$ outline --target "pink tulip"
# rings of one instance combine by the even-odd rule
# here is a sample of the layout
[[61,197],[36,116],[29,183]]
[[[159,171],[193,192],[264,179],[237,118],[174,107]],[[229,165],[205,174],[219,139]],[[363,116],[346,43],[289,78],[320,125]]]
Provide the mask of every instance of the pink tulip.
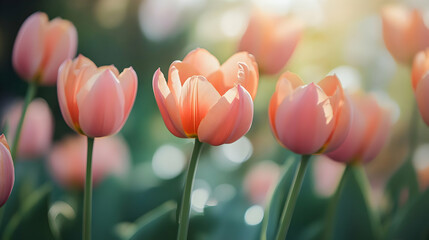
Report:
[[327,76],[317,84],[313,83],[305,85],[301,79],[296,75],[290,72],[283,73],[277,83],[276,90],[271,99],[269,107],[269,115],[271,128],[277,140],[285,147],[298,154],[311,154],[331,151],[337,148],[344,140],[350,128],[351,111],[348,100],[344,94],[341,84],[336,76]]
[[116,133],[121,129],[128,117],[134,103],[137,91],[137,76],[132,67],[127,68],[120,75],[116,68],[112,65],[97,68],[93,62],[84,56],[80,55],[73,60],[67,60],[61,65],[58,74],[58,84],[57,88],[60,107],[63,117],[68,125],[78,133],[91,137],[99,137],[108,136]]
[[261,11],[254,11],[250,19],[247,29],[242,38],[238,47],[240,51],[248,51],[254,55],[262,72],[268,74],[277,74],[285,66],[292,55],[302,35],[302,26],[301,22],[294,18],[286,18],[270,15]]
[[412,81],[412,85],[415,92],[420,81],[424,76],[425,75],[429,73],[429,48],[424,51],[419,51],[421,52],[417,53],[414,59],[412,67],[412,77],[411,75]]
[[[87,139],[82,136],[75,135],[66,137],[54,146],[49,156],[48,161],[49,168],[54,179],[60,184],[65,187],[82,189],[84,188],[86,169],[86,150]],[[101,182],[106,177],[112,174],[115,175],[123,175],[128,171],[130,163],[128,147],[122,138],[114,136],[97,139],[94,145],[93,156],[93,165],[92,169],[93,173],[93,182],[95,185]]]
[[196,49],[188,54],[183,61],[176,61],[171,64],[167,83],[162,72],[158,69],[155,73],[153,79],[153,88],[155,97],[162,116],[167,127],[173,135],[183,138],[194,138],[198,137],[200,141],[215,145],[234,142],[247,133],[251,125],[253,116],[253,100],[255,96],[258,82],[258,74],[257,65],[252,56],[245,52],[238,53],[229,58],[223,65],[219,64],[218,60],[205,49]]
[[[48,151],[51,145],[53,134],[53,117],[49,107],[45,100],[38,98],[31,102],[27,110],[24,121],[18,145],[18,156],[24,158],[40,157]],[[8,139],[13,141],[18,123],[21,115],[23,104],[21,101],[12,106],[6,115],[6,122],[8,130]]]
[[0,207],[1,207],[5,204],[9,197],[11,193],[14,183],[14,168],[13,161],[11,155],[9,146],[3,133],[0,137]]
[[416,10],[409,10],[404,7],[397,5],[389,5],[391,6],[384,7],[382,11],[383,35],[386,47],[394,58],[398,61],[404,63],[409,64],[416,53],[429,47],[429,29],[425,24],[424,20],[420,12]]
[[48,16],[44,13],[40,12],[36,12],[26,19],[18,33],[13,50],[13,65],[17,73],[24,79],[28,81],[34,81],[44,85],[54,85],[57,80],[57,74],[60,64],[67,59],[75,56],[77,49],[77,33],[73,24],[69,21],[58,18],[49,21]]
[[249,172],[246,175],[244,181],[244,187],[249,196],[252,203],[257,204],[264,205],[267,199],[267,196],[269,193],[275,186],[278,181],[280,174],[280,170],[278,166],[274,163],[267,161],[258,164],[251,168]]
[[382,108],[374,97],[370,95],[362,95],[356,94],[351,97],[352,107],[354,110],[354,114],[351,120],[351,128],[345,140],[339,148],[327,154],[332,159],[336,161],[349,163],[352,162],[361,162],[365,163],[370,161],[376,157],[388,139],[390,128],[392,124],[391,115],[387,109]]

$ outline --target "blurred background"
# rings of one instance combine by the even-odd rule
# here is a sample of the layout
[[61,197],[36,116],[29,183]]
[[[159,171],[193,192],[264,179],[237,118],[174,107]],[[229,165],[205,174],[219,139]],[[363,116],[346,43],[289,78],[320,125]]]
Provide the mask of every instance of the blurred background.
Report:
[[[375,92],[394,112],[395,121],[390,140],[379,156],[365,167],[372,186],[371,203],[380,212],[386,207],[383,190],[386,181],[405,159],[408,150],[407,138],[408,122],[414,102],[410,81],[410,70],[396,63],[384,46],[381,27],[380,9],[384,5],[395,2],[419,9],[429,24],[429,5],[426,0],[394,1],[370,0],[173,0],[0,0],[0,101],[1,117],[3,124],[11,105],[25,96],[28,83],[20,79],[13,69],[11,60],[13,44],[20,26],[27,17],[37,11],[46,12],[50,19],[59,17],[72,21],[78,32],[78,52],[93,60],[98,66],[114,64],[119,70],[132,66],[138,74],[139,86],[134,107],[124,127],[115,139],[122,148],[117,158],[127,159],[119,166],[127,166],[116,174],[102,174],[94,190],[93,239],[127,239],[133,236],[137,239],[174,239],[176,235],[175,204],[180,199],[185,169],[193,146],[193,140],[175,138],[165,127],[154,98],[152,88],[152,75],[159,66],[166,75],[169,65],[175,60],[181,60],[190,51],[198,47],[206,48],[222,62],[237,51],[238,43],[246,28],[251,11],[256,8],[279,15],[293,15],[301,19],[305,25],[303,36],[290,60],[284,69],[299,74],[305,82],[318,81],[330,73],[337,73],[346,88]],[[280,146],[273,137],[268,122],[267,107],[279,75],[271,76],[261,75],[255,105],[254,123],[248,134],[234,144],[215,147],[206,145],[199,162],[192,199],[192,217],[189,239],[258,239],[261,227],[267,195],[284,170],[283,165],[288,158],[295,156]],[[65,154],[58,147],[77,135],[64,123],[58,104],[55,87],[40,87],[36,96],[46,100],[52,113],[54,125],[53,143],[43,155],[35,159],[17,159],[15,187],[0,224],[0,232],[7,229],[10,221],[16,221],[14,239],[41,238],[79,239],[80,235],[82,198],[83,192],[79,184],[67,184],[61,177],[68,173],[55,172],[55,159]],[[312,234],[320,229],[328,197],[334,192],[343,167],[324,158],[313,162],[307,174],[290,232],[292,239],[310,239]],[[429,166],[429,132],[419,119],[418,149],[414,160],[417,170]],[[36,196],[38,206],[32,214],[24,214],[30,196]],[[85,153],[85,142],[81,144],[66,151]],[[100,156],[100,166],[102,161],[110,156]],[[15,217],[17,212],[21,212],[21,217]]]

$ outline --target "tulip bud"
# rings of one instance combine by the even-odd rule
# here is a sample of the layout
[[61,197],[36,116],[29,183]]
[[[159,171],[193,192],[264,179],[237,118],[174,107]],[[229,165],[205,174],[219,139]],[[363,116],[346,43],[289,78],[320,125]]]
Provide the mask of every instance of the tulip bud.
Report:
[[71,58],[76,54],[77,48],[77,33],[74,25],[70,22],[57,17],[51,21],[48,20],[48,16],[44,13],[40,12],[36,12],[26,19],[19,31],[14,44],[12,62],[16,72],[24,79],[28,81],[36,81],[40,84],[45,85],[54,85],[57,80],[57,76],[58,68],[64,60]]
[[4,205],[8,199],[11,193],[14,183],[14,168],[13,161],[11,155],[9,146],[3,133],[0,137],[0,207]]

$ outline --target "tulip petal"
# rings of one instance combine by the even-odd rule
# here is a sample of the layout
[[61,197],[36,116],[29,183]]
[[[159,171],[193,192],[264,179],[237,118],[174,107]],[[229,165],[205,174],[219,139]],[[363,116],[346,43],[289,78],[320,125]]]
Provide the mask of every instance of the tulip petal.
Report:
[[220,66],[219,62],[216,57],[215,57],[205,49],[199,48],[198,48],[187,54],[187,56],[183,59],[183,63],[191,65],[198,73],[197,75],[201,75],[207,77],[212,73],[218,70]]
[[46,30],[48,22],[48,18],[46,14],[41,12],[36,12],[26,19],[19,31],[14,45],[13,52],[13,65],[18,74],[25,80],[35,80],[33,79],[38,73],[39,69],[42,59],[43,55],[44,43],[44,34]]
[[209,110],[221,97],[220,95],[213,86],[207,79],[202,76],[194,76],[185,81],[181,92],[181,96],[180,107],[181,111],[180,113],[184,131],[188,137],[196,137],[201,120],[204,118]]
[[429,104],[428,106],[429,100],[429,93],[428,95],[429,89],[429,73],[427,73],[420,81],[417,86],[415,94],[420,113],[426,125],[429,125]]
[[[255,98],[257,89],[259,76],[258,71],[258,67],[253,55],[246,52],[239,52],[230,57],[225,63],[223,63],[219,70],[215,72],[208,76],[208,80],[210,81],[220,94],[224,94],[233,87],[238,84],[242,85],[251,95],[253,100]],[[245,75],[245,78],[241,78],[239,82],[238,73],[243,70],[241,67],[243,62],[246,65],[249,73]]]
[[126,69],[118,76],[118,78],[124,94],[125,98],[124,116],[123,123],[126,121],[134,103],[136,97],[138,81],[137,76],[133,68],[131,67],[130,67]]
[[415,57],[413,62],[412,71],[412,82],[413,90],[415,91],[418,84],[421,79],[425,74],[425,73],[429,71],[429,49],[427,49],[427,50],[419,52]]
[[123,122],[125,103],[124,98],[125,98],[119,82],[115,76],[109,69],[99,74],[94,75],[80,90],[77,96],[77,99],[79,111],[79,122],[82,130],[87,136],[94,137],[101,137],[113,134],[120,130]]
[[298,88],[281,103],[276,113],[275,124],[279,141],[295,153],[304,154],[312,154],[318,151],[326,141],[333,129],[333,110],[328,97],[316,84],[312,83],[311,84]]
[[332,151],[337,148],[343,143],[346,138],[351,127],[351,121],[353,117],[353,110],[351,106],[350,100],[345,96],[344,100],[342,100],[337,111],[335,118],[335,126],[331,135],[328,140],[328,143],[323,151],[328,152]]
[[276,90],[272,97],[270,101],[269,108],[269,113],[270,125],[274,134],[276,135],[276,138],[278,138],[275,125],[275,118],[276,112],[279,106],[287,96],[291,94],[297,87],[304,85],[303,81],[299,78],[299,76],[293,73],[289,72],[284,72],[280,77],[276,85]]
[[366,163],[370,161],[376,157],[382,148],[385,144],[389,136],[389,132],[391,125],[391,120],[390,113],[383,109],[379,108],[378,113],[371,116],[373,118],[373,127],[368,130],[371,137],[367,137],[363,147],[361,159],[362,159],[362,162]]
[[181,83],[182,86],[186,80],[191,77],[197,75],[201,75],[198,70],[193,67],[195,66],[190,65],[190,64],[179,61],[174,61],[170,66],[168,76],[168,82],[171,89],[170,82],[172,81],[171,76],[172,78],[172,72],[173,70],[177,70],[178,71],[179,79]]
[[43,84],[50,85],[57,83],[57,75],[58,69],[64,60],[71,58],[76,54],[77,48],[77,33],[76,29],[72,23],[66,20],[56,18],[50,22],[48,26],[46,31],[44,51],[44,56],[42,61],[41,66],[43,70],[42,81]]
[[179,107],[179,102],[175,100],[174,96],[171,93],[165,80],[163,73],[158,68],[153,77],[153,89],[156,100],[158,106],[166,126],[171,133],[177,137],[185,138],[187,137],[183,130]]
[[[5,204],[9,197],[11,193],[14,183],[14,178],[15,178],[13,162],[10,151],[9,150],[6,143],[6,145],[5,146],[2,142],[0,145],[0,207],[1,207]],[[4,136],[1,137],[4,138]]]
[[209,110],[207,114],[201,122],[198,131],[199,140],[216,146],[221,144],[234,142],[248,132],[252,123],[253,117],[253,102],[249,93],[241,86],[238,86],[231,89],[225,93],[213,107]]

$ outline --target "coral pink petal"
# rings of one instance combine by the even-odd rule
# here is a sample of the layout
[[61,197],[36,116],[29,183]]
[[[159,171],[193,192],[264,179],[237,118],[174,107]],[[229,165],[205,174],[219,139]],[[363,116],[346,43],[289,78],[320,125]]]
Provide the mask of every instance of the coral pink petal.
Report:
[[23,79],[28,80],[34,80],[33,78],[35,77],[39,70],[43,55],[44,43],[44,35],[47,27],[48,19],[46,13],[36,12],[26,19],[19,31],[14,45],[12,58],[13,66],[17,72]]
[[153,89],[156,100],[158,106],[162,116],[165,124],[169,131],[174,135],[178,137],[185,138],[187,137],[183,129],[181,120],[180,116],[179,103],[174,97],[171,93],[166,82],[163,74],[159,68],[158,68],[153,77]]
[[344,99],[341,104],[336,115],[336,120],[332,135],[330,137],[328,141],[328,143],[325,149],[324,148],[324,152],[327,152],[332,151],[337,148],[343,143],[349,132],[351,127],[351,120],[353,117],[353,110],[351,106],[350,100],[348,96],[344,96]]
[[92,137],[102,137],[111,135],[119,131],[122,126],[123,122],[125,103],[124,99],[125,97],[119,82],[115,76],[110,70],[107,70],[102,73],[93,76],[78,93],[77,98],[79,113],[79,120],[80,126],[85,135]]
[[137,88],[138,82],[137,75],[133,68],[131,67],[126,69],[120,74],[118,78],[124,94],[125,98],[124,117],[123,122],[124,124],[131,110],[135,100],[137,92]]
[[375,126],[371,138],[367,140],[361,157],[363,162],[366,163],[370,161],[376,157],[379,153],[389,137],[389,132],[391,125],[391,117],[389,112],[380,108],[379,111],[378,117],[376,120]]
[[58,72],[57,93],[59,103],[61,112],[64,119],[68,126],[73,129],[75,128],[68,104],[66,93],[66,87],[68,77],[72,63],[72,61],[70,60],[66,60],[60,67]]
[[218,70],[220,66],[219,62],[216,57],[215,57],[210,53],[206,50],[201,48],[197,48],[189,53],[187,55],[183,60],[183,64],[184,63],[191,65],[198,73],[198,75],[201,75],[207,77],[212,73]]
[[13,161],[11,155],[11,154],[7,146],[8,145],[0,144],[0,207],[1,207],[5,204],[9,197],[11,193],[14,183],[15,176],[14,171]]
[[425,74],[427,72],[429,72],[429,49],[426,50],[418,53],[415,57],[413,62],[412,71],[412,84],[414,91],[415,91],[418,84],[421,79]]
[[57,80],[57,75],[58,69],[64,60],[74,57],[76,53],[77,49],[77,33],[76,29],[72,23],[66,20],[56,18],[50,22],[46,31],[45,45],[44,52],[44,56],[41,67],[43,68],[42,83],[47,85],[51,85],[56,84]]
[[220,95],[213,86],[207,79],[202,76],[193,76],[187,80],[183,86],[181,93],[181,97],[180,106],[181,111],[180,113],[184,131],[186,135],[192,137],[196,136],[198,131],[198,127],[201,121],[206,115],[209,110],[221,97]]
[[[253,100],[255,98],[257,89],[259,76],[257,63],[252,55],[246,52],[239,52],[230,57],[220,68],[220,69],[209,76],[208,79],[210,81],[220,94],[226,93],[230,88],[234,87],[238,84],[242,85],[251,95]],[[247,67],[249,73],[245,74],[245,78],[241,77],[239,79],[239,73],[243,71],[242,67],[239,63],[244,63]]]
[[275,119],[275,123],[278,139],[282,143],[293,152],[300,154],[312,154],[318,151],[324,144],[328,138],[333,128],[333,110],[328,97],[319,87],[313,83],[295,90],[293,94],[284,99],[277,111]]
[[171,85],[172,78],[171,80],[173,70],[177,70],[179,75],[179,78],[182,86],[186,80],[191,77],[195,75],[201,75],[197,69],[193,66],[191,64],[179,61],[174,61],[170,66],[168,76],[168,83],[171,89],[170,83]]
[[429,125],[429,104],[428,106],[429,100],[429,93],[428,95],[429,89],[429,73],[422,78],[417,86],[415,94],[420,113],[426,125]]
[[219,100],[209,111],[203,120],[202,120],[198,129],[198,136],[200,141],[208,143],[212,145],[220,145],[226,143],[233,143],[249,131],[253,118],[253,102],[249,93],[241,86],[238,86],[231,89],[222,96]]

